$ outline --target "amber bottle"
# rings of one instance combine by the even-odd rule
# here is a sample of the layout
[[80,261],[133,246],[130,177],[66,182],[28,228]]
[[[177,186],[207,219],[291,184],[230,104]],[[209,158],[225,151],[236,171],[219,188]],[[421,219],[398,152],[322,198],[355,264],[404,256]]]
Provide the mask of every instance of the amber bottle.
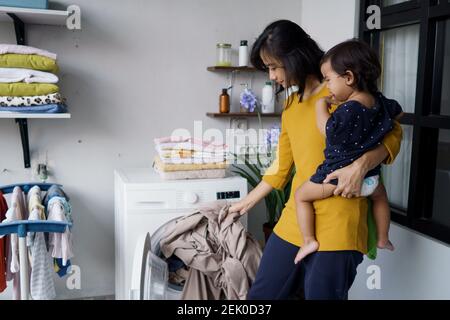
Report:
[[227,92],[227,89],[222,89],[222,93],[220,96],[220,104],[219,109],[220,113],[229,113],[230,111],[230,98]]

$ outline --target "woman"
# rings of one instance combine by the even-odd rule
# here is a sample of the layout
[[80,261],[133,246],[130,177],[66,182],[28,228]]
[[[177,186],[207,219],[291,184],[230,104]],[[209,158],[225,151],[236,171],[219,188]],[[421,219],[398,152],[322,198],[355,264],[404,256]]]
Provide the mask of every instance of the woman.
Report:
[[294,166],[297,172],[293,180],[290,197],[280,219],[266,245],[256,278],[248,294],[248,299],[286,299],[303,283],[305,299],[347,299],[349,290],[355,278],[357,266],[363,261],[363,254],[367,253],[367,198],[358,197],[363,179],[367,172],[382,163],[392,163],[399,150],[402,134],[401,126],[396,122],[393,130],[387,135],[380,146],[366,153],[352,164],[329,175],[324,182],[338,178],[338,184],[333,197],[314,202],[316,230],[316,237],[321,245],[319,251],[308,256],[298,265],[294,264],[294,259],[302,243],[302,236],[296,220],[295,198],[293,192],[313,175],[317,168],[324,160],[325,139],[316,126],[316,118],[315,107],[317,100],[330,95],[320,73],[320,62],[324,53],[303,29],[291,21],[281,20],[269,25],[257,39],[252,49],[251,60],[255,67],[269,72],[270,79],[280,85],[280,91],[287,89],[287,99],[281,122],[281,131],[276,160],[266,172],[260,184],[243,199],[230,208],[230,212],[245,213],[274,189],[283,189]]

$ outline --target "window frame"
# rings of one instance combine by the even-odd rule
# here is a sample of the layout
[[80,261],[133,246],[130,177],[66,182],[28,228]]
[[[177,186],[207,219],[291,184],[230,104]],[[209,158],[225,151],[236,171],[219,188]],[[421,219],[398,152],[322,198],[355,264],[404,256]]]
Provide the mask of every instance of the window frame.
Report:
[[[432,219],[439,136],[439,129],[450,129],[450,116],[444,115],[439,115],[440,110],[443,79],[443,69],[445,49],[445,33],[446,21],[450,19],[450,2],[446,0],[412,0],[385,7],[382,0],[362,0],[359,14],[359,38],[368,43],[379,53],[381,32],[394,28],[415,24],[419,24],[419,47],[415,105],[414,113],[406,113],[401,120],[401,124],[412,126],[413,130],[409,187],[407,210],[391,205],[391,212],[392,220],[399,224],[444,242],[450,245],[450,228]],[[381,29],[371,30],[367,29],[366,23],[368,16],[365,9],[371,5],[377,5],[381,10]]]

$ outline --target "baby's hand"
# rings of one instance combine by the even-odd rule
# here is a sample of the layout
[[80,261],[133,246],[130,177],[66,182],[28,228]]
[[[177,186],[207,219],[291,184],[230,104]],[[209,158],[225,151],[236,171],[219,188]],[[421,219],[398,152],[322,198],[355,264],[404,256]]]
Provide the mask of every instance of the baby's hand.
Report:
[[325,104],[326,105],[330,104],[330,97],[328,96],[324,97],[323,97],[319,99],[318,100],[316,104],[316,106],[323,105]]
[[324,108],[329,109],[332,103],[333,104],[334,104],[331,96],[327,96],[319,99],[318,100],[316,103],[316,108],[323,109],[321,108],[326,109]]
[[334,95],[332,95],[325,97],[325,98],[329,104],[336,105],[342,104],[341,103],[341,102],[337,100],[336,99]]
[[333,104],[335,105],[340,104],[335,100],[334,100],[332,96],[325,96],[327,97],[323,97],[318,100],[317,99],[316,107],[320,107],[322,108],[326,106],[328,109]]

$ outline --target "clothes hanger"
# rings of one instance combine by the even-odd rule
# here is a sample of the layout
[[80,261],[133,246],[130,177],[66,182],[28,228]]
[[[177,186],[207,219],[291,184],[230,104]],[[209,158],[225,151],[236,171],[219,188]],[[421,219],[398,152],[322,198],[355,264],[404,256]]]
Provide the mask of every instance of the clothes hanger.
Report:
[[31,183],[27,183],[8,185],[0,187],[0,191],[4,194],[8,194],[12,193],[15,187],[20,187],[24,193],[28,193],[31,188],[35,186],[38,186],[41,190],[42,191],[47,191],[49,190],[51,186],[55,185],[61,188],[62,188],[62,185],[58,184],[50,183],[33,183],[29,182]]

